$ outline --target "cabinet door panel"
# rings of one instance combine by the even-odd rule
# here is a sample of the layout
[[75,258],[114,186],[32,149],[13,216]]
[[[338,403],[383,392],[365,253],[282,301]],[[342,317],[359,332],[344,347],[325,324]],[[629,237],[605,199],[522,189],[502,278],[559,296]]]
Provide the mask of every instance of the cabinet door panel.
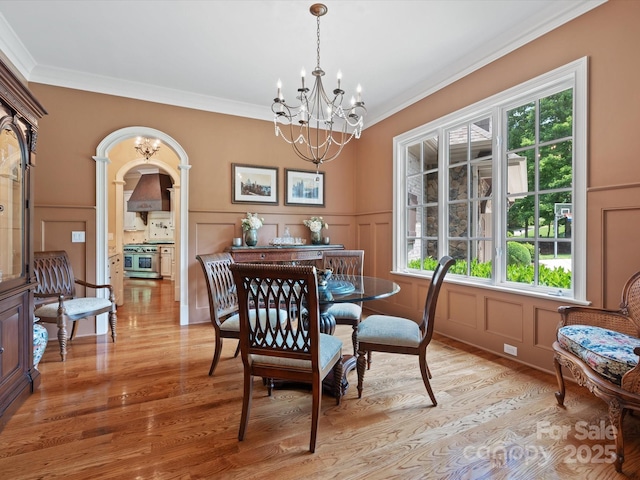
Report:
[[19,334],[21,307],[21,303],[14,298],[0,303],[0,348],[2,353],[0,353],[0,381],[4,380],[13,373],[18,371],[20,362],[19,353]]

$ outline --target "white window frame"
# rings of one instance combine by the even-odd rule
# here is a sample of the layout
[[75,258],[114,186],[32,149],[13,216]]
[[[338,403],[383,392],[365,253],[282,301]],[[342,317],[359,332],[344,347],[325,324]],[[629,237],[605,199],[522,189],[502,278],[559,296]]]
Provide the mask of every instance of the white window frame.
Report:
[[[454,126],[488,115],[492,118],[494,135],[493,156],[493,167],[499,187],[493,194],[492,202],[496,220],[493,225],[494,251],[494,275],[490,281],[458,275],[449,275],[450,281],[531,295],[560,296],[580,302],[586,301],[586,233],[587,128],[588,58],[584,57],[469,106],[394,137],[393,142],[394,182],[393,202],[393,273],[419,277],[430,276],[431,272],[418,273],[406,268],[407,250],[406,231],[406,157],[407,147],[424,138],[437,135],[441,144],[438,150],[439,188],[439,226],[445,226],[448,184],[446,159],[445,132]],[[521,285],[506,281],[500,272],[505,271],[506,256],[501,254],[502,239],[506,237],[506,215],[503,202],[506,179],[501,169],[505,152],[503,140],[506,129],[503,119],[505,111],[530,99],[541,91],[552,89],[559,90],[573,87],[574,114],[573,163],[572,288],[569,292],[540,286]],[[445,229],[440,227],[438,238],[439,255],[445,254],[447,249]]]

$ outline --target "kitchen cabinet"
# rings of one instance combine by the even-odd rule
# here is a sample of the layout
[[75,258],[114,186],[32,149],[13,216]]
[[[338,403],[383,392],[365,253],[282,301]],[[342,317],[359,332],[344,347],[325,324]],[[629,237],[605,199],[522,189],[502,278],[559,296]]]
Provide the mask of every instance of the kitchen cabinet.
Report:
[[37,122],[46,112],[23,84],[15,77],[4,63],[0,60],[0,429],[8,421],[9,417],[40,384],[40,375],[33,362],[33,331],[34,309],[33,291],[37,285],[33,271],[33,222],[32,213],[33,171],[37,139]]
[[172,244],[172,246],[162,246],[161,249],[160,259],[161,265],[161,275],[165,278],[169,278],[174,281],[175,262],[174,259],[174,252],[175,248]]
[[114,254],[108,257],[108,268],[107,275],[108,281],[107,283],[113,286],[116,299],[116,305],[119,306],[123,305],[124,291],[124,281],[123,258],[122,254]]

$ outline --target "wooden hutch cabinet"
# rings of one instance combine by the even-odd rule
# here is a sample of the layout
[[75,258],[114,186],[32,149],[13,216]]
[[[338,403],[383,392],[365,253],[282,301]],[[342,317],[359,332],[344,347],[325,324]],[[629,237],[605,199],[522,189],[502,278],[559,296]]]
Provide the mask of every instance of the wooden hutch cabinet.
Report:
[[4,63],[0,61],[0,429],[4,426],[9,417],[39,384],[39,373],[33,364],[33,290],[36,282],[33,277],[32,204],[31,197],[33,189],[31,170],[35,163],[37,132],[37,122],[47,112],[15,76]]

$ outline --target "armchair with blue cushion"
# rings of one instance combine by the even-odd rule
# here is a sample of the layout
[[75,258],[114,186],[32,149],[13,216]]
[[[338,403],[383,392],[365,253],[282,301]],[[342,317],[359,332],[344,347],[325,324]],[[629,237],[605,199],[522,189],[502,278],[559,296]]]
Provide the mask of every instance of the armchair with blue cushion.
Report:
[[640,351],[640,271],[627,281],[623,289],[621,305],[617,311],[592,307],[574,306],[559,306],[561,320],[557,328],[557,337],[553,345],[555,367],[559,389],[555,394],[558,404],[563,407],[566,392],[562,368],[567,367],[579,385],[587,387],[593,394],[607,403],[610,422],[614,426],[616,449],[614,464],[617,471],[621,473],[624,460],[623,435],[623,419],[628,411],[640,411],[640,369],[638,362]]
[[[42,251],[34,253],[34,269],[37,285],[34,293],[35,303],[35,316],[39,318],[41,322],[56,323],[58,328],[58,337],[62,361],[66,361],[67,349],[67,322],[73,322],[70,340],[74,337],[78,320],[92,317],[108,312],[112,341],[116,341],[117,310],[114,289],[110,284],[99,285],[75,278],[69,257],[65,251]],[[87,296],[81,297],[76,295],[75,284],[90,288],[108,290],[108,298],[92,297]]]

